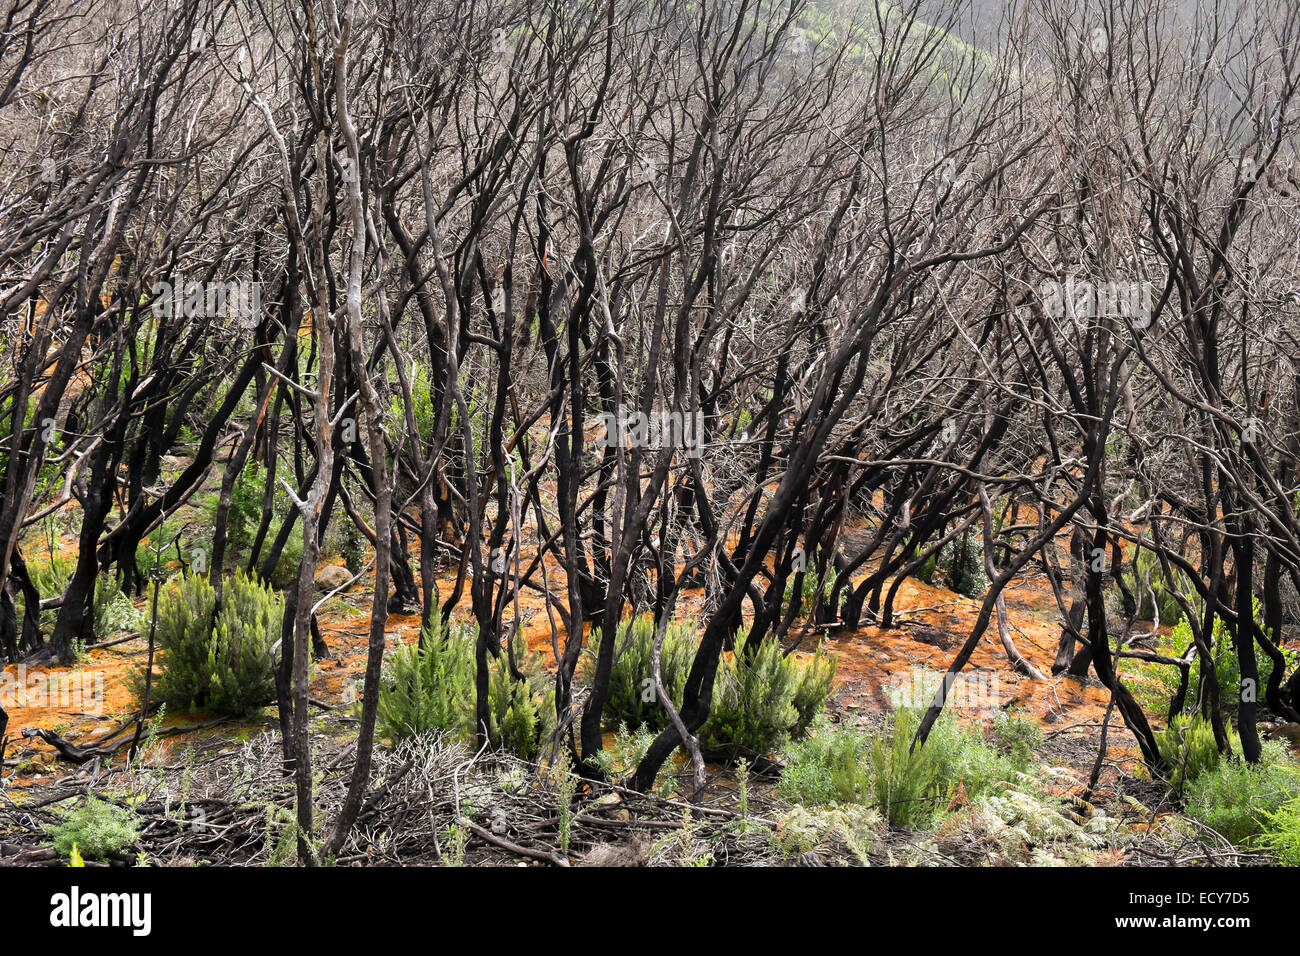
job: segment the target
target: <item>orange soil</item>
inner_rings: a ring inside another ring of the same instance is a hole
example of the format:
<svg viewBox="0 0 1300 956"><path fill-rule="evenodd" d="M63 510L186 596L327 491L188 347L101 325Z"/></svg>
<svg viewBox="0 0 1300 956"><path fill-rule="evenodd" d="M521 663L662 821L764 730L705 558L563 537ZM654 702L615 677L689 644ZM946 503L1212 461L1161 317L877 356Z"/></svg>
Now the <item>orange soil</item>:
<svg viewBox="0 0 1300 956"><path fill-rule="evenodd" d="M835 709L852 714L884 711L890 689L913 687L915 667L943 673L970 632L981 602L910 579L901 586L896 607L905 625L888 630L866 627L833 635L827 644L838 660ZM61 680L84 675L92 682L102 679L103 703L97 715L53 700L41 706L27 706L21 696L0 698L10 715L8 757L36 757L24 767L24 776L8 773L5 780L20 783L33 772L54 772L55 755L44 743L17 738L24 727L53 729L81 744L106 732L132 712L133 700L124 678L144 662L146 641L140 637L111 648L91 648L79 668L48 668L48 674ZM1109 697L1105 690L1065 676L1037 682L1015 672L1005 656L993 622L964 671L975 693L991 694L993 706L1013 705L1050 726L1100 722ZM371 599L365 581L352 586L349 600L357 609L349 613L333 600L318 617L332 657L315 664L312 697L331 706L345 706L357 691L365 665ZM1045 581L1020 581L1006 592L1008 614L1016 647L1044 673L1049 673L1060 631L1057 606ZM519 597L524 640L553 669L552 633L543 596L527 589ZM419 614L391 614L386 627L389 648L419 639ZM958 689L948 705L965 719L987 718L991 712L976 710L985 700L968 700ZM703 599L701 590L681 594L676 611L682 617L699 616ZM1117 717L1112 720L1117 756L1132 755L1131 741ZM548 563L548 579L552 589L563 590L564 574ZM201 715L171 714L166 724L189 724L203 719ZM441 577L437 583L444 600L455 584L454 573ZM811 651L817 636L812 632L803 647ZM18 683L17 665L4 669ZM189 735L180 735L167 741L169 748ZM514 614L512 604L505 613L507 626ZM227 733L229 725L202 733Z"/></svg>

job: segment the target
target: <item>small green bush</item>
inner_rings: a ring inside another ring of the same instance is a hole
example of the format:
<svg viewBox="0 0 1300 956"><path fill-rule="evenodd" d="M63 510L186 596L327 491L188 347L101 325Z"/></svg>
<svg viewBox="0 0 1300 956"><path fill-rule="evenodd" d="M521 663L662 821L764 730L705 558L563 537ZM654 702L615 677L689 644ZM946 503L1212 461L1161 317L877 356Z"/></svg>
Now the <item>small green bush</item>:
<svg viewBox="0 0 1300 956"><path fill-rule="evenodd" d="M1211 654L1220 690L1220 698L1225 714L1235 714L1239 707L1240 679L1240 664L1230 631L1222 618L1216 617L1213 632ZM1179 684L1179 669L1171 665L1151 664L1145 669L1144 680L1138 684L1137 697L1144 707L1158 712L1167 711ZM1173 657L1182 657L1193 644L1191 625L1182 618L1162 644L1162 652ZM1193 713L1197 710L1200 691L1200 662L1193 656L1183 712ZM1253 645L1259 682L1259 697L1261 701L1273 667L1272 660L1257 645ZM1296 664L1298 656L1295 651L1283 648L1284 658L1289 668ZM1259 599L1255 599L1253 604L1256 621L1260 620L1262 609Z"/></svg>
<svg viewBox="0 0 1300 956"><path fill-rule="evenodd" d="M908 708L901 708L888 715L883 732L872 740L867 752L867 765L871 781L872 798L892 825L921 827L934 818L937 803L943 796L943 788L937 764L926 744L911 750L911 743L919 722L918 714Z"/></svg>
<svg viewBox="0 0 1300 956"><path fill-rule="evenodd" d="M991 791L1006 782L1019 781L1022 768L1013 755L1005 755L995 746L986 741L980 731L973 727L963 727L952 711L945 711L935 723L925 745L937 769L938 778L943 784L946 794L954 794L960 788L968 799L974 799Z"/></svg>
<svg viewBox="0 0 1300 956"><path fill-rule="evenodd" d="M807 806L818 806L833 803L868 803L870 797L871 781L864 758L870 746L868 735L853 725L832 723L823 715L815 721L808 736L791 742L782 753L783 765L777 791L785 798Z"/></svg>
<svg viewBox="0 0 1300 956"><path fill-rule="evenodd" d="M291 531L280 554L276 564L270 575L270 584L278 590L284 590L296 584L302 562L303 548L301 526L299 522Z"/></svg>
<svg viewBox="0 0 1300 956"><path fill-rule="evenodd" d="M415 361L410 381L413 404L411 409L420 441L427 442L431 440L436 422L437 413L427 367L421 363ZM387 419L388 427L393 434L403 434L407 431L405 409L400 395L394 394L390 402Z"/></svg>
<svg viewBox="0 0 1300 956"><path fill-rule="evenodd" d="M159 596L157 646L161 654L161 672L154 683L154 696L173 710L201 710L215 714L244 716L266 704L275 694L272 648L279 638L283 609L282 599L268 587L241 572L225 580L222 608L216 613L215 592L204 575L186 574L166 585Z"/></svg>
<svg viewBox="0 0 1300 956"><path fill-rule="evenodd" d="M55 848L63 855L71 854L74 846L85 859L99 860L118 855L138 839L139 833L134 817L128 810L99 799L91 795L77 808L57 811L61 818L58 823L45 826L46 833L53 839Z"/></svg>
<svg viewBox="0 0 1300 956"><path fill-rule="evenodd" d="M1175 590L1165 575L1158 556L1154 552L1143 550L1136 558L1136 570L1130 562L1120 573L1132 598L1124 601L1124 611L1126 615L1135 615L1139 620L1153 621L1158 607L1160 623L1174 625L1183 619L1183 612L1174 594ZM1181 575L1175 570L1175 579L1184 591L1189 590L1178 579Z"/></svg>
<svg viewBox="0 0 1300 956"><path fill-rule="evenodd" d="M472 710L475 692L474 665L474 635L462 626L449 631L440 624L441 615L434 615L432 625L425 630L422 645L410 644L398 648L392 655L379 695L377 719L380 734L394 742L432 730L464 730L466 701Z"/></svg>
<svg viewBox="0 0 1300 956"><path fill-rule="evenodd" d="M799 675L792 703L798 716L791 730L791 737L803 737L815 720L823 713L831 692L838 659L819 646L810 659L799 664Z"/></svg>
<svg viewBox="0 0 1300 956"><path fill-rule="evenodd" d="M1211 723L1199 715L1192 717L1180 714L1175 716L1167 728L1157 734L1156 740L1160 755L1169 768L1169 784L1175 792L1182 793L1187 783L1218 766L1220 755Z"/></svg>
<svg viewBox="0 0 1300 956"><path fill-rule="evenodd" d="M156 645L160 655L161 672L154 680L153 696L167 705L169 710L189 710L205 697L207 684L206 674L207 646L211 635L215 608L215 592L204 575L183 575L163 586L159 594L156 631Z"/></svg>
<svg viewBox="0 0 1300 956"><path fill-rule="evenodd" d="M1300 797L1296 797L1284 803L1275 810L1262 812L1264 831L1258 841L1259 845L1271 852L1281 864L1288 866L1300 866Z"/></svg>
<svg viewBox="0 0 1300 956"><path fill-rule="evenodd" d="M981 544L968 532L949 542L939 553L937 567L948 588L970 598L978 597L987 590L989 583L984 569Z"/></svg>
<svg viewBox="0 0 1300 956"><path fill-rule="evenodd" d="M521 645L517 643L515 653L524 679L518 680L511 674L505 651L496 659L490 675L489 692L490 724L488 738L493 747L505 750L530 761L540 753L542 740L550 733L554 723L554 693L536 661L528 657Z"/></svg>
<svg viewBox="0 0 1300 956"><path fill-rule="evenodd" d="M209 679L206 705L212 712L241 716L266 704L275 694L273 647L280 637L284 602L272 589L240 571L225 583L222 606L216 618L213 635L209 642L207 664Z"/></svg>
<svg viewBox="0 0 1300 956"><path fill-rule="evenodd" d="M116 578L110 575L101 574L96 577L93 607L94 615L93 626L96 639L103 640L121 631L135 631L140 627L141 615L129 599L123 594Z"/></svg>
<svg viewBox="0 0 1300 956"><path fill-rule="evenodd" d="M924 560L916 573L916 577L925 584L930 585L933 583L934 574L938 568L938 553L934 553Z"/></svg>
<svg viewBox="0 0 1300 956"><path fill-rule="evenodd" d="M656 731L662 730L670 722L667 711L657 697L653 683L652 654L655 630L653 618L647 614L620 623L607 699L603 714L608 727L624 724L632 731L644 726ZM670 622L667 628L660 655L661 679L675 707L680 707L685 684L698 644L698 637L694 629L686 623ZM595 670L596 648L589 645L583 656L581 678L589 682Z"/></svg>
<svg viewBox="0 0 1300 956"><path fill-rule="evenodd" d="M46 600L60 596L65 592L75 569L74 562L60 556L51 554L46 560L31 560L28 564L29 575L42 600Z"/></svg>
<svg viewBox="0 0 1300 956"><path fill-rule="evenodd" d="M247 554L262 515L265 480L260 462L253 461L236 476L231 489L231 501L227 519L227 554L232 558Z"/></svg>
<svg viewBox="0 0 1300 956"><path fill-rule="evenodd" d="M788 740L802 737L827 704L835 671L835 658L820 648L808 658L783 654L779 641L770 634L747 660L744 635L738 639L735 653L720 660L714 686L709 717L698 734L703 748L733 757L753 757L773 752ZM670 721L666 710L655 697L651 664L654 630L652 618L646 616L621 623L604 715L607 727L663 729ZM686 679L698 647L698 636L691 625L670 622L661 649L661 676L675 706L680 707ZM594 670L595 647L585 652L581 677L589 681Z"/></svg>
<svg viewBox="0 0 1300 956"><path fill-rule="evenodd" d="M365 540L354 522L350 519L341 522L339 533L339 548L338 552L345 566L352 574L361 574L365 567L366 559Z"/></svg>
<svg viewBox="0 0 1300 956"><path fill-rule="evenodd" d="M809 567L804 575L801 585L801 613L805 615L810 614L815 606L818 596L818 574L815 568ZM832 567L827 569L826 580L821 590L821 596L822 600L828 600L833 592L837 579L837 571ZM783 607L789 607L794 598L794 590L795 576L791 575L786 582L783 597Z"/></svg>
<svg viewBox="0 0 1300 956"><path fill-rule="evenodd" d="M476 734L475 635L471 627L459 626L448 630L435 619L435 624L425 631L423 647L413 644L401 647L393 654L380 689L377 717L380 734L394 743L411 736L433 730L449 730L469 740ZM535 654L530 656L519 642L514 651L525 680L514 680L504 651L490 666L488 741L494 748L507 750L528 760L538 755L542 742L554 726L554 694Z"/></svg>
<svg viewBox="0 0 1300 956"><path fill-rule="evenodd" d="M810 806L867 802L879 808L893 825L925 828L935 822L959 791L969 801L995 790L1000 784L1017 779L1021 770L1014 757L1001 754L976 730L962 728L954 717L944 713L933 727L926 743L912 750L911 744L920 720L919 712L901 707L887 716L884 726L878 732L820 719L807 739L792 743L783 752L784 765L777 790L785 797ZM1017 729L1017 739L1022 741L1031 735Z"/></svg>
<svg viewBox="0 0 1300 956"><path fill-rule="evenodd" d="M151 531L148 536L137 549L134 559L138 573L142 579L150 579L158 572L163 580L170 576L165 572L171 562L176 561L178 556L177 544L180 548L180 554L184 555L187 549L184 536L187 529L186 522L174 514ZM155 547L162 548L161 552L155 551Z"/></svg>
<svg viewBox="0 0 1300 956"><path fill-rule="evenodd" d="M835 671L835 658L821 647L805 662L794 655L783 654L779 640L768 634L751 654L746 653L747 637L738 638L734 654L723 658L718 668L709 715L699 734L702 747L734 757L755 757L773 752L790 739L802 736L825 706Z"/></svg>
<svg viewBox="0 0 1300 956"><path fill-rule="evenodd" d="M1221 760L1216 768L1188 782L1185 798L1185 811L1187 815L1205 824L1235 844L1250 845L1263 838L1270 828L1270 819L1284 805L1300 797L1300 774L1279 742L1265 742L1263 758L1254 766L1238 760Z"/></svg>
<svg viewBox="0 0 1300 956"><path fill-rule="evenodd" d="M604 748L595 755L596 766L610 779L621 780L634 772L654 739L655 734L645 727L630 730L624 723L615 730L612 745Z"/></svg>
<svg viewBox="0 0 1300 956"><path fill-rule="evenodd" d="M73 561L51 553L45 559L29 559L28 570L30 577L42 600L58 597L65 593L75 568ZM37 613L41 629L47 633L53 629L58 613L57 609ZM20 613L26 613L26 602L19 591L19 599L17 603Z"/></svg>
<svg viewBox="0 0 1300 956"><path fill-rule="evenodd" d="M1034 749L1043 741L1042 729L1032 717L1023 717L1009 711L1002 711L994 719L992 729L994 739L1000 751L1007 756L1017 769L1024 770L1032 763Z"/></svg>

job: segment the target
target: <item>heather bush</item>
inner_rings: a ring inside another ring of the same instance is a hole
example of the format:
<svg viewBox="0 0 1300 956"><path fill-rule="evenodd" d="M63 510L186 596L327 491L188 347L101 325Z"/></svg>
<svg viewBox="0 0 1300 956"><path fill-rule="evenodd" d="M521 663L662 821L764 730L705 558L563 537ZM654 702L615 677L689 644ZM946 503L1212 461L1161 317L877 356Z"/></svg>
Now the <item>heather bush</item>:
<svg viewBox="0 0 1300 956"><path fill-rule="evenodd" d="M433 625L425 630L422 645L412 644L398 648L388 662L380 690L377 723L380 735L394 742L429 731L450 730L468 741L476 735L475 634L471 627L463 625L447 628L436 617ZM535 758L554 723L554 693L536 655L529 654L518 640L513 651L523 679L518 681L510 671L506 648L489 666L489 745L527 759Z"/></svg>
<svg viewBox="0 0 1300 956"><path fill-rule="evenodd" d="M747 647L748 638L743 636L737 640L735 652L724 657L718 668L709 715L699 734L702 747L730 756L750 758L771 753L791 739L803 736L827 703L835 670L835 658L820 647L807 660L783 652L779 640L769 634L750 652Z"/></svg>
<svg viewBox="0 0 1300 956"><path fill-rule="evenodd" d="M273 647L279 638L283 609L282 598L261 582L241 572L225 580L222 605L218 611L214 590L203 575L185 574L166 585L159 596L157 639L161 669L153 684L152 696L174 710L198 710L220 715L245 716L268 703L275 695Z"/></svg>
<svg viewBox="0 0 1300 956"><path fill-rule="evenodd" d="M127 810L89 794L83 803L72 809L57 810L59 822L45 826L46 833L51 837L58 852L63 855L70 855L74 849L85 859L99 860L118 855L138 839L139 833L133 815Z"/></svg>
<svg viewBox="0 0 1300 956"><path fill-rule="evenodd" d="M652 616L639 616L619 624L604 716L608 727L625 725L632 731L644 726L656 731L663 729L670 722L667 711L658 699L653 682L652 656L655 628ZM680 707L685 682L698 644L698 637L693 628L683 623L673 622L668 625L660 654L660 670L663 684L675 707ZM580 677L589 681L595 669L596 648L590 645L584 653Z"/></svg>

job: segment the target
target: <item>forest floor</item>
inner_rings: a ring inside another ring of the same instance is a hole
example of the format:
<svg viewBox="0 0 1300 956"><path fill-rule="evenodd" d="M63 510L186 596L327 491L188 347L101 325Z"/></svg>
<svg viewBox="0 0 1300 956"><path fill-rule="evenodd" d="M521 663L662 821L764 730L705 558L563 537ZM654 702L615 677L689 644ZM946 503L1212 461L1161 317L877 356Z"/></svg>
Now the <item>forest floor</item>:
<svg viewBox="0 0 1300 956"><path fill-rule="evenodd" d="M31 831L44 808L84 791L100 792L104 780L139 776L126 757L136 702L130 675L142 668L147 654L147 615L140 633L88 648L76 667L5 668L10 723L0 791L0 859L4 858L4 814L19 815ZM826 640L838 663L829 710L833 720L856 719L878 727L894 700L923 705L973 626L981 602L910 579L901 586L897 600L898 626L888 630L872 627L836 632ZM992 625L964 669L967 693L955 692L948 703L963 723L987 726L999 710L1034 718L1044 733L1034 755L1044 790L1065 800L1079 800L1096 763L1109 694L1094 678L1030 679L1012 667ZM212 721L204 714L166 713L146 758L159 776L182 775L162 785L182 803L206 765L213 806L224 806L221 788L230 776L250 775L250 753L266 782L265 813L284 809L283 776L262 771L276 763L278 732L274 706L255 719ZM356 724L354 706L365 664L371 593L364 579L325 603L319 618L330 658L315 662L311 687L317 759L333 770L345 765ZM713 767L708 788L695 799L696 829L714 821L719 829L711 835L681 829L685 803L614 793L622 815L632 808L654 834L657 826L673 833L672 861L727 857L733 862L764 862L764 853L736 820L737 780L727 768ZM1162 815L1159 786L1144 777L1134 740L1115 713L1109 724L1106 754L1090 804L1129 814L1124 801L1139 797L1135 831L1154 832ZM1050 673L1060 633L1060 612L1045 579L1028 574L1005 592L1008 620L1017 649L1043 673ZM985 862L985 850L973 843L960 852L938 848L929 835L887 828L868 853L843 851L850 861L895 862ZM430 862L443 859L444 844L431 829L422 844L414 833L403 843L388 833L363 849L353 844L348 861ZM529 647L554 667L553 633L543 599L526 591L518 601L522 632ZM439 751L395 764L404 750L381 747L376 782L395 769L409 779L412 762L428 770L422 781L456 779L456 770L427 768L452 759ZM62 757L34 731L49 731L79 746L102 744L112 754L76 767ZM751 805L779 832L784 820L772 779L753 779ZM388 650L419 639L419 614L391 614L387 626ZM494 845L486 831L471 846L465 861L519 862L519 853ZM615 824L589 811L575 839L593 854ZM383 793L401 822L422 797L394 786ZM272 854L270 837L245 820L244 843L261 847L244 855L257 860ZM186 862L195 851L178 838L152 850L159 861ZM554 826L554 819L512 798L510 813L534 827ZM651 847L633 832L631 843L609 844L645 859L666 853L663 840ZM1161 842L1151 853L1120 853L1115 862L1159 862L1178 853ZM690 590L680 597L676 614L687 619L702 614L703 592ZM9 849L35 862L50 862L50 851L20 842ZM82 688L84 697L58 701L44 687ZM494 761L492 774L521 774L522 769ZM450 574L437 582L444 597L456 583ZM681 849L682 832L694 833L686 850ZM1180 858L1198 860L1199 848ZM240 769L219 768L238 759ZM328 781L321 800L330 802Z"/></svg>
<svg viewBox="0 0 1300 956"><path fill-rule="evenodd" d="M901 586L896 604L900 625L888 630L871 626L831 633L826 644L838 660L830 712L837 717L883 715L900 693L915 703L923 692L927 701L936 675L943 673L970 632L981 601L911 579ZM20 737L22 729L46 729L76 742L91 738L126 719L136 707L131 674L142 669L147 655L147 597L136 602L146 622L140 634L89 648L74 667L9 665L3 672L9 679L10 738L6 752L6 783L20 786L59 772L58 755L38 739ZM1064 736L1091 740L1104 718L1109 694L1093 677L1081 680L1063 674L1040 682L1018 672L1008 660L992 625L966 666L967 692L954 694L949 704L964 721L987 722L994 707L1037 719L1049 740ZM327 602L318 617L331 656L314 664L311 695L321 708L346 710L358 689L365 665L371 592L363 580ZM1006 591L1008 620L1017 649L1044 673L1050 673L1060 632L1058 608L1046 581L1030 577L1013 583ZM549 670L554 668L554 645L542 598L527 591L520 598L523 637L531 650L540 654ZM420 615L390 613L387 628L388 651L419 639ZM1134 742L1117 717L1111 724L1109 756L1120 763L1137 757ZM688 617L698 611L704 597L699 589L685 592L679 601L678 617ZM176 727L207 722L205 714L168 713L163 726ZM99 702L94 713L80 707L75 691ZM1096 748L1082 747L1079 756L1090 769ZM454 586L454 575L438 581L444 595ZM72 700L60 699L53 687L73 689ZM180 732L169 746L183 745L191 736ZM813 632L802 647L811 650L818 638ZM195 735L230 732L208 729Z"/></svg>

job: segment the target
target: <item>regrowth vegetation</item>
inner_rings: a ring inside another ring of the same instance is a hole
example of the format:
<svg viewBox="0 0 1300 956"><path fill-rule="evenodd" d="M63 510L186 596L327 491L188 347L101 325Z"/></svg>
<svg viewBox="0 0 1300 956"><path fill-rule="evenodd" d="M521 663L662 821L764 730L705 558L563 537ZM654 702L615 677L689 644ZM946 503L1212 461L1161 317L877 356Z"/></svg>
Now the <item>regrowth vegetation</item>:
<svg viewBox="0 0 1300 956"><path fill-rule="evenodd" d="M945 696L889 716L882 735L818 723L836 667L826 638L860 640L908 624L899 589L913 577L960 592L979 609L947 653L953 679L989 636L1028 682L1051 676L1023 654L1008 618L1007 586L1031 577L1050 590L1060 617L1053 673L1097 680L1147 772L1195 809L1213 788L1248 788L1270 773L1261 727L1300 720L1300 397L1296 160L1300 24L1294 5L1257 2L1164 12L1144 4L1008 3L974 46L965 9L921 17L922 3L450 0L108 3L84 11L69 3L16 4L0 53L0 119L7 134L0 214L0 662L73 661L87 648L132 631L155 634L151 703L244 718L273 703L294 793L285 853L306 864L338 856L362 812L382 750L437 731L598 781L614 771L641 792L679 770L698 788L712 760L762 769L787 752L783 787L918 826L977 792L1001 801L1001 826L1024 809L1018 773L1032 735L976 746L947 721ZM333 649L321 624L322 597L354 582L362 640L346 791L317 818L311 677ZM1294 856L1293 793L1276 786L1238 831ZM394 614L418 614L423 640L394 650ZM613 760L607 738L621 726L640 741Z"/></svg>

